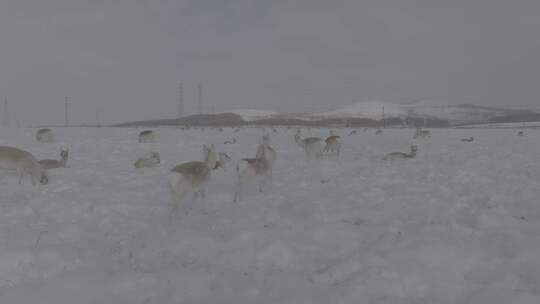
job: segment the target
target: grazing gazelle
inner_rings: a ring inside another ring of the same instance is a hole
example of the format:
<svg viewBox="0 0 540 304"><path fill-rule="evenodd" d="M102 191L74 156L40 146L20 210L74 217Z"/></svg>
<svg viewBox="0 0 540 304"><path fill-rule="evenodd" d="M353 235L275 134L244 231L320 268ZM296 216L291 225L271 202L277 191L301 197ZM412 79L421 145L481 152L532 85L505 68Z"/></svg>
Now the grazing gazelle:
<svg viewBox="0 0 540 304"><path fill-rule="evenodd" d="M411 159L416 157L417 151L418 149L416 145L411 145L411 149L410 153L396 152L390 153L384 156L383 160L387 160L406 159Z"/></svg>
<svg viewBox="0 0 540 304"><path fill-rule="evenodd" d="M375 133L375 135L379 135L383 133L384 132L380 129L377 129Z"/></svg>
<svg viewBox="0 0 540 304"><path fill-rule="evenodd" d="M206 188L211 176L211 170L216 167L217 160L214 146L212 145L208 147L204 144L203 149L205 157L204 161L196 161L179 164L171 170L172 176L169 181L169 184L171 192L171 198L169 206L169 215L172 216L176 214L178 204L185 195L192 193L194 194L193 201L195 201L199 196L204 200ZM186 210L186 214L190 211L189 206Z"/></svg>
<svg viewBox="0 0 540 304"><path fill-rule="evenodd" d="M340 136L334 134L333 131L330 131L330 135L325 141L324 153L326 153L335 152L338 157L340 155L341 143L339 142Z"/></svg>
<svg viewBox="0 0 540 304"><path fill-rule="evenodd" d="M153 131L151 130L140 131L138 138L139 143L153 143L155 140L155 136Z"/></svg>
<svg viewBox="0 0 540 304"><path fill-rule="evenodd" d="M51 169L61 168L61 167L65 168L67 164L67 162L69 155L69 150L67 149L62 149L60 154L61 158L60 160L48 159L40 160L39 163L42 167L48 170Z"/></svg>
<svg viewBox="0 0 540 304"><path fill-rule="evenodd" d="M349 136L356 134L357 134L357 130L353 130L349 133L348 137Z"/></svg>
<svg viewBox="0 0 540 304"><path fill-rule="evenodd" d="M517 136L524 136L524 131L519 131L517 134Z"/></svg>
<svg viewBox="0 0 540 304"><path fill-rule="evenodd" d="M36 140L40 142L49 143L54 141L54 137L51 129L47 128L42 128L44 129L39 129L36 134Z"/></svg>
<svg viewBox="0 0 540 304"><path fill-rule="evenodd" d="M42 167L33 155L26 151L17 148L6 146L0 146L0 169L12 170L16 170L19 176L19 184L21 184L23 176L27 174L31 175L32 184L35 185L38 183L45 184L49 183L46 169Z"/></svg>
<svg viewBox="0 0 540 304"><path fill-rule="evenodd" d="M426 138L431 137L431 133L430 130L425 130L421 128L416 128L415 134L414 134L413 138L415 138L415 139L420 137L421 138Z"/></svg>
<svg viewBox="0 0 540 304"><path fill-rule="evenodd" d="M313 156L317 158L321 158L324 148L323 141L321 138L317 137L310 137L303 139L301 137L300 131L298 128L296 135L295 133L294 139L297 144L304 149L307 158L310 159L312 155Z"/></svg>
<svg viewBox="0 0 540 304"><path fill-rule="evenodd" d="M237 166L237 171L238 181L233 202L237 202L242 199L243 186L247 182L253 181L258 182L259 192L263 192L263 188L266 183L271 177L271 171L272 163L269 157L270 154L268 145L260 144L258 151L259 157L253 158L247 158L240 160Z"/></svg>
<svg viewBox="0 0 540 304"><path fill-rule="evenodd" d="M142 157L136 160L133 164L135 168L153 168L159 166L160 162L160 154L157 152L150 152L149 156Z"/></svg>
<svg viewBox="0 0 540 304"><path fill-rule="evenodd" d="M232 137L234 138L231 140L225 141L224 144L235 144L236 142L236 138Z"/></svg>
<svg viewBox="0 0 540 304"><path fill-rule="evenodd" d="M474 137L470 136L472 137L466 138L462 138L461 141L466 142L472 142L474 139Z"/></svg>

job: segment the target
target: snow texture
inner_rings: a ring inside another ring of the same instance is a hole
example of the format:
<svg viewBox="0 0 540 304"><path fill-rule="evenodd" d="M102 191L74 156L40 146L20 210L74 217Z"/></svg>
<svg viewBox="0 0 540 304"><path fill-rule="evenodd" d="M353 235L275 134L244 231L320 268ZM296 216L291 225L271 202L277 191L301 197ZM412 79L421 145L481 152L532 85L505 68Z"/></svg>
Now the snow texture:
<svg viewBox="0 0 540 304"><path fill-rule="evenodd" d="M0 145L16 146L31 151L38 159L58 157L61 145L70 145L69 168L50 170L50 184L33 187L28 179L19 186L15 172L0 171L0 304L84 304L107 303L123 304L214 303L293 303L472 304L540 303L540 155L539 151L540 133L530 129L524 137L516 137L515 130L495 129L433 129L431 138L415 141L420 150L416 159L386 162L382 160L385 153L410 150L413 129L389 129L376 136L372 130L347 136L351 130L336 130L343 142L342 156L309 161L293 140L294 131L283 128L272 134L272 143L278 154L272 181L263 194L254 187L245 191L243 202L233 203L235 180L234 163L225 171L213 171L205 202L197 202L188 216L181 213L169 224L167 211L169 170L177 163L202 159L202 144L215 144L218 151L227 152L235 162L244 157L253 157L263 130L246 128L236 134L231 128L220 132L214 129L184 131L173 128L156 129L156 143L137 143L138 129L116 128L53 129L57 143L37 143L34 138L35 129L0 129ZM162 163L159 168L135 169L132 162L149 151L161 153ZM328 129L304 129L303 136L327 136ZM239 140L233 145L223 145L223 140L234 136ZM474 143L461 142L460 138L474 136Z"/></svg>

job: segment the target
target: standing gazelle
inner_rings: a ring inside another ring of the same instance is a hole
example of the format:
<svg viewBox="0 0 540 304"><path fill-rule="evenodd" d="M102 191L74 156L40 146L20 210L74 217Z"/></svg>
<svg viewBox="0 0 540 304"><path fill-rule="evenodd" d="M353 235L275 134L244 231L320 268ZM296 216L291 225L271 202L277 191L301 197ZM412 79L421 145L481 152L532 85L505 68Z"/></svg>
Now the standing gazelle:
<svg viewBox="0 0 540 304"><path fill-rule="evenodd" d="M266 183L271 177L271 171L272 162L269 158L271 152L268 145L260 144L258 151L259 156L255 158L247 158L240 160L237 166L237 171L238 181L234 197L234 202L237 202L242 199L243 186L247 182L253 181L258 182L259 192L263 192L263 188Z"/></svg>
<svg viewBox="0 0 540 304"><path fill-rule="evenodd" d="M334 134L333 131L330 131L330 135L325 141L324 153L326 153L335 152L338 157L340 155L341 143L339 142L340 136Z"/></svg>
<svg viewBox="0 0 540 304"><path fill-rule="evenodd" d="M48 184L48 178L46 169L41 165L31 153L17 148L5 146L0 146L0 169L12 170L16 170L19 176L19 184L21 184L23 176L27 174L31 175L32 184L35 186L38 182L42 184Z"/></svg>
<svg viewBox="0 0 540 304"><path fill-rule="evenodd" d="M262 140L262 141L259 145L256 154L256 158L262 158L264 153L269 163L270 169L270 178L272 177L273 165L277 157L277 153L276 153L275 149L270 146L270 135L266 134L268 135L263 135Z"/></svg>
<svg viewBox="0 0 540 304"><path fill-rule="evenodd" d="M321 158L323 153L324 148L322 139L318 137L310 137L303 139L301 137L300 129L298 129L296 135L295 133L294 139L297 144L304 149L307 158L310 159L313 155L317 158Z"/></svg>
<svg viewBox="0 0 540 304"><path fill-rule="evenodd" d="M397 152L393 152L386 155L385 155L383 159L386 160L408 159L411 159L416 157L417 151L418 149L416 145L411 145L411 149L410 153Z"/></svg>
<svg viewBox="0 0 540 304"><path fill-rule="evenodd" d="M205 157L205 161L196 161L179 164L170 171L173 173L169 181L169 184L171 192L171 198L169 208L170 216L175 215L179 203L184 196L190 193L194 193L193 202L200 196L203 200L205 197L206 188L211 176L211 170L216 167L217 159L214 146L212 145L208 147L204 144L203 149ZM191 208L186 205L186 215Z"/></svg>

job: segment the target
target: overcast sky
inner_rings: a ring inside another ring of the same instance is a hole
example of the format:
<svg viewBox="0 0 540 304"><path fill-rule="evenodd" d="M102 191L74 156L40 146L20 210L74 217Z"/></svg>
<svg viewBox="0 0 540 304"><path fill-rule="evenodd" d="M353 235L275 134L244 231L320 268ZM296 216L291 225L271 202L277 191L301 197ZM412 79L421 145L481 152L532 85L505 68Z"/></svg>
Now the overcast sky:
<svg viewBox="0 0 540 304"><path fill-rule="evenodd" d="M218 111L235 108L263 108L282 112L320 110L366 100L401 101L405 102L423 99L434 99L452 104L461 103L516 107L540 107L540 0L230 0L0 0L0 97L7 96L11 109L23 124L62 123L64 95L72 98L72 121L83 123L95 123L98 109L100 122L107 123L176 116L178 100L178 82L183 81L187 114L196 112L196 85L203 83L205 101Z"/></svg>

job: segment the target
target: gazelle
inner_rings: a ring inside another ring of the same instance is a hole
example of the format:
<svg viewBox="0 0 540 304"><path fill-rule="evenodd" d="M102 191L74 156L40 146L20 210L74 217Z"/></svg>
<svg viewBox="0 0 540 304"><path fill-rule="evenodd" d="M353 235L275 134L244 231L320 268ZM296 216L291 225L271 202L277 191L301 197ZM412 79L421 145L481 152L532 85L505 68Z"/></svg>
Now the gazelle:
<svg viewBox="0 0 540 304"><path fill-rule="evenodd" d="M462 138L461 141L464 142L472 142L474 139L474 137L470 136L472 137L466 138Z"/></svg>
<svg viewBox="0 0 540 304"><path fill-rule="evenodd" d="M270 137L267 133L267 135L263 135L262 140L262 141L259 145L256 154L256 158L262 158L264 153L269 163L270 170L269 175L270 173L270 178L272 178L273 169L273 165L277 157L277 153L276 153L275 149L270 146Z"/></svg>
<svg viewBox="0 0 540 304"><path fill-rule="evenodd" d="M258 151L259 157L253 158L247 158L240 160L237 166L237 173L238 181L233 202L237 202L242 199L243 186L247 182L253 181L258 182L259 192L263 192L263 188L266 183L271 177L271 169L272 163L269 157L270 154L268 145L260 144Z"/></svg>
<svg viewBox="0 0 540 304"><path fill-rule="evenodd" d="M420 137L421 138L426 138L431 137L431 133L430 130L425 130L421 128L416 128L415 134L414 134L413 138L415 138L415 139Z"/></svg>
<svg viewBox="0 0 540 304"><path fill-rule="evenodd" d="M135 168L152 168L157 167L160 163L160 154L157 152L149 152L151 153L147 156L137 159L133 164Z"/></svg>
<svg viewBox="0 0 540 304"><path fill-rule="evenodd" d="M68 158L69 156L69 150L67 149L62 149L60 154L61 158L60 160L48 159L40 160L39 163L42 167L48 170L57 168L66 167Z"/></svg>
<svg viewBox="0 0 540 304"><path fill-rule="evenodd" d="M357 134L357 130L353 130L349 133L348 137L349 136L356 134Z"/></svg>
<svg viewBox="0 0 540 304"><path fill-rule="evenodd" d="M330 131L330 135L325 141L324 153L335 152L338 157L340 155L341 143L339 142L340 136L334 134L333 131Z"/></svg>
<svg viewBox="0 0 540 304"><path fill-rule="evenodd" d="M155 141L155 136L153 131L151 130L140 131L138 138L139 143L151 143Z"/></svg>
<svg viewBox="0 0 540 304"><path fill-rule="evenodd" d="M519 131L517 134L517 136L524 136L524 131Z"/></svg>
<svg viewBox="0 0 540 304"><path fill-rule="evenodd" d="M232 140L228 140L223 143L225 144L235 144L236 142L236 137L235 139L234 136Z"/></svg>
<svg viewBox="0 0 540 304"><path fill-rule="evenodd" d="M27 174L31 175L32 184L35 185L38 183L45 184L49 183L46 169L41 165L31 153L17 148L6 146L0 146L0 169L12 170L16 170L19 176L19 184L21 184L23 176Z"/></svg>
<svg viewBox="0 0 540 304"><path fill-rule="evenodd" d="M223 152L219 152L218 154L218 158L215 165L215 166L211 169L216 170L220 168L224 171L226 171L227 164L231 161L231 159L229 155Z"/></svg>
<svg viewBox="0 0 540 304"><path fill-rule="evenodd" d="M169 185L171 193L171 198L169 206L169 215L171 216L176 214L178 204L185 195L193 193L193 202L200 196L203 200L205 198L206 188L211 176L211 169L216 167L217 160L214 146L207 147L205 144L203 150L205 157L204 161L196 161L184 163L176 166L171 170L172 175L169 181ZM186 208L186 214L189 212L190 208Z"/></svg>
<svg viewBox="0 0 540 304"><path fill-rule="evenodd" d="M411 159L416 157L417 151L418 149L416 145L411 145L411 149L410 153L396 152L390 153L384 156L383 160L387 160L406 159Z"/></svg>
<svg viewBox="0 0 540 304"><path fill-rule="evenodd" d="M377 129L375 133L375 135L379 135L383 133L384 132L380 129Z"/></svg>
<svg viewBox="0 0 540 304"><path fill-rule="evenodd" d="M324 148L322 139L318 137L310 137L303 139L301 137L300 131L298 128L296 135L295 133L294 139L297 144L304 149L307 158L310 159L313 155L317 158L321 158Z"/></svg>
<svg viewBox="0 0 540 304"><path fill-rule="evenodd" d="M36 140L40 142L49 143L54 141L54 137L51 129L47 128L42 128L44 129L39 129L36 134Z"/></svg>

